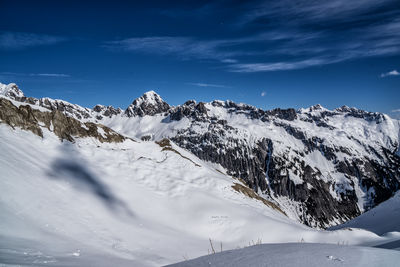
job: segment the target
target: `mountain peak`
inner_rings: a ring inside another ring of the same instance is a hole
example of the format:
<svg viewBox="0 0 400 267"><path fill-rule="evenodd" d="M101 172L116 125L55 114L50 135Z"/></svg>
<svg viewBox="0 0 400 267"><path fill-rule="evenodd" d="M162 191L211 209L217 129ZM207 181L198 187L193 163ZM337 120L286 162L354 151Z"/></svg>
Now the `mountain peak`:
<svg viewBox="0 0 400 267"><path fill-rule="evenodd" d="M0 95L5 95L3 96L9 97L15 100L18 98L20 98L24 97L24 93L21 91L15 83L4 84L0 83Z"/></svg>
<svg viewBox="0 0 400 267"><path fill-rule="evenodd" d="M140 97L134 100L136 101L133 102L138 101L136 102L145 101L152 104L157 104L159 102L164 102L160 95L155 92L156 91L151 90L151 91L146 92Z"/></svg>
<svg viewBox="0 0 400 267"><path fill-rule="evenodd" d="M321 110L326 110L326 108L324 108L321 104L317 104L315 105L314 105L310 107L310 111Z"/></svg>
<svg viewBox="0 0 400 267"><path fill-rule="evenodd" d="M149 115L151 116L160 113L166 112L170 107L155 91L149 91L145 93L140 97L134 100L130 106L126 109L125 114L129 116L129 117L137 115L142 116Z"/></svg>
<svg viewBox="0 0 400 267"><path fill-rule="evenodd" d="M335 109L335 111L342 112L349 112L358 111L358 109L357 108L346 106L348 105L344 105L340 107Z"/></svg>
<svg viewBox="0 0 400 267"><path fill-rule="evenodd" d="M159 96L159 94L153 90L151 90L146 92L142 95L154 95Z"/></svg>

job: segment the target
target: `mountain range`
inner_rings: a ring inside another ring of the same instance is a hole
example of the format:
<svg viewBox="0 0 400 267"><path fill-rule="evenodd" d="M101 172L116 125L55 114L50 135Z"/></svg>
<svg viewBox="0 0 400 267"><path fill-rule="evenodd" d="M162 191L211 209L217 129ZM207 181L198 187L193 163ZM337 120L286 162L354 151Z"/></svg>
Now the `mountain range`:
<svg viewBox="0 0 400 267"><path fill-rule="evenodd" d="M1 257L14 264L36 261L37 265L56 264L67 256L70 264L75 265L74 257L80 257L79 265L86 261L99 266L108 263L100 260L108 257L120 265L138 264L151 266L176 262L183 258L203 255L212 239L226 249L232 249L258 239L268 242L301 242L344 243L352 245L379 245L397 241L397 235L383 235L396 229L390 226L378 232L366 227L349 231L349 227L355 227L377 208L384 207L399 189L400 179L399 134L400 122L382 113L365 111L345 106L332 110L317 105L302 109L283 109L263 110L249 105L217 100L207 103L190 100L179 106L170 106L156 92L151 91L136 99L125 110L109 106L97 105L91 109L61 100L28 97L14 84L0 84L0 144L2 155L0 162L2 195L0 209L5 219L0 222L1 245L8 251L0 251Z"/></svg>
<svg viewBox="0 0 400 267"><path fill-rule="evenodd" d="M124 136L149 141L158 141L165 137L203 160L220 165L230 176L241 179L262 198L275 203L282 208L289 217L311 226L323 228L342 223L359 215L389 198L399 189L400 179L399 136L400 122L382 113L365 111L345 106L332 110L317 105L304 109L285 109L263 110L249 105L217 100L209 103L198 102L190 100L179 106L170 106L155 92L151 91L136 99L124 110L110 106L97 105L92 109L86 108L60 100L45 98L38 99L24 96L23 92L14 84L0 86L1 94L15 101L22 102L41 107L53 112L58 111L68 117L83 122L103 125Z"/></svg>

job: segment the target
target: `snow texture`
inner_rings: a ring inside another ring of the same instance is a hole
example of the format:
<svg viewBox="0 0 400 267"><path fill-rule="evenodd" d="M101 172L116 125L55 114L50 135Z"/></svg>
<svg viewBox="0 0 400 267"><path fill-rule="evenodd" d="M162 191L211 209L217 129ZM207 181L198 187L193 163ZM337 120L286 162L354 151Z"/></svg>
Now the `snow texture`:
<svg viewBox="0 0 400 267"><path fill-rule="evenodd" d="M237 267L245 266L252 267L269 266L267 267L287 266L308 267L333 266L354 267L377 266L388 266L392 267L397 266L400 259L400 252L373 248L326 244L296 244L269 244L257 245L241 249L227 251L206 256L172 265L169 267L222 267L226 266Z"/></svg>

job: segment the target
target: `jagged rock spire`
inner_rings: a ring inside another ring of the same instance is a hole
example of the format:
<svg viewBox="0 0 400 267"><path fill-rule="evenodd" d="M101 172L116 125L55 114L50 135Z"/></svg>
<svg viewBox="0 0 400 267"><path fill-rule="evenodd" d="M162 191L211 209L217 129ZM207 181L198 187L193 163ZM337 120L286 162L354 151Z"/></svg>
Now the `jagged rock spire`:
<svg viewBox="0 0 400 267"><path fill-rule="evenodd" d="M150 116L160 113L162 113L168 111L170 107L157 93L153 91L150 91L145 93L140 97L134 100L130 106L126 109L125 114L130 117L138 115L139 116L151 115Z"/></svg>

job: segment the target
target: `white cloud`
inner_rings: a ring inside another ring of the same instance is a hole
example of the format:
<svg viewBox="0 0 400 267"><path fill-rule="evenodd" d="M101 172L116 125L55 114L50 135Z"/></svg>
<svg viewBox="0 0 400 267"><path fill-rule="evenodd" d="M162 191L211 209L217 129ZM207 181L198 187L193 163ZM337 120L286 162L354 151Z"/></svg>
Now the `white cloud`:
<svg viewBox="0 0 400 267"><path fill-rule="evenodd" d="M391 112L396 113L400 113L400 109L394 109L396 110L392 110Z"/></svg>
<svg viewBox="0 0 400 267"><path fill-rule="evenodd" d="M394 70L386 73L382 73L380 76L380 77L384 78L382 77L393 76L399 76L400 74L397 70Z"/></svg>
<svg viewBox="0 0 400 267"><path fill-rule="evenodd" d="M334 18L343 20L348 18L350 16L354 16L369 10L377 8L385 4L392 2L392 0L383 0L379 1L373 0L356 0L352 1L344 0L318 1L298 0L294 5L292 0L271 1L261 1L248 10L239 21L240 24L246 24L261 18L283 13L292 18L296 22L307 20L316 21L318 22Z"/></svg>
<svg viewBox="0 0 400 267"><path fill-rule="evenodd" d="M230 71L233 72L240 72L244 73L257 72L276 71L283 70L290 70L297 69L319 65L334 63L330 60L324 59L309 59L307 60L291 62L284 62L262 63L258 63L236 64L232 64Z"/></svg>
<svg viewBox="0 0 400 267"><path fill-rule="evenodd" d="M264 90L262 93L261 91L261 95L263 98L266 94L266 92Z"/></svg>
<svg viewBox="0 0 400 267"><path fill-rule="evenodd" d="M209 87L224 88L229 88L228 86L216 84L200 83L189 83L187 84L192 85L200 87Z"/></svg>
<svg viewBox="0 0 400 267"><path fill-rule="evenodd" d="M66 41L68 38L58 36L54 36L41 34L28 33L14 32L2 32L0 35L0 49L7 50L19 50L27 48L36 46L51 45L61 42Z"/></svg>
<svg viewBox="0 0 400 267"><path fill-rule="evenodd" d="M31 76L35 76L50 77L69 77L71 76L67 74L53 73L40 73L36 74L32 73L32 74L29 75Z"/></svg>
<svg viewBox="0 0 400 267"><path fill-rule="evenodd" d="M18 76L22 77L26 76L37 77L50 77L67 78L72 76L68 74L58 73L25 73L7 72L1 72L0 74L6 76Z"/></svg>
<svg viewBox="0 0 400 267"><path fill-rule="evenodd" d="M235 59L222 59L221 62L224 63L236 63L239 62Z"/></svg>
<svg viewBox="0 0 400 267"><path fill-rule="evenodd" d="M193 38L180 36L176 37L166 36L153 36L149 37L137 37L124 39L116 41L106 42L103 47L113 50L117 50L163 55L173 55L183 59L207 59L218 60L224 63L231 63L235 61L229 57L236 55L235 53L224 51L220 51L219 48L224 45L236 41L216 40L197 40Z"/></svg>

